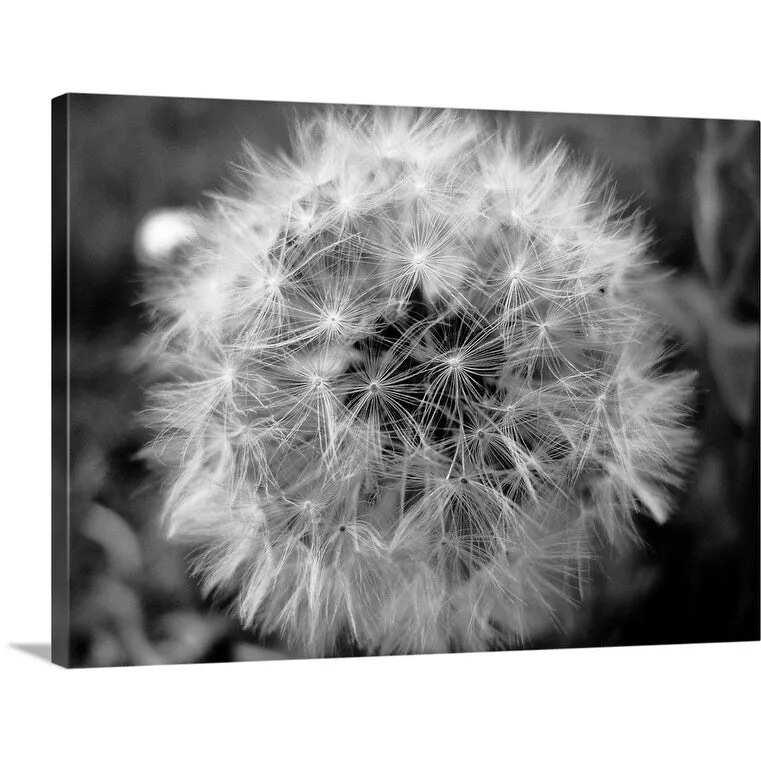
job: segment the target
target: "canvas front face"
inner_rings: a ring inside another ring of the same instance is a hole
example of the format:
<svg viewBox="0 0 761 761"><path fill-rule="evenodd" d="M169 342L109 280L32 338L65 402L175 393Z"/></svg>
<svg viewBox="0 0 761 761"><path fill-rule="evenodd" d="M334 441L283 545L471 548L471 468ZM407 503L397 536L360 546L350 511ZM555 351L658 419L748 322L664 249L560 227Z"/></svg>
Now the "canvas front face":
<svg viewBox="0 0 761 761"><path fill-rule="evenodd" d="M54 505L54 660L73 667L356 655L379 655L756 638L758 622L741 600L758 599L758 583L748 573L758 553L752 486L757 481L757 378L752 372L758 349L757 228L758 176L742 169L758 163L756 123L104 96L70 95L54 101L54 132L69 158L68 189L60 186L53 214L71 247L54 249L54 267L70 274L70 341L56 337L71 369L69 400L61 377L57 404L71 403L71 429L57 428L59 500ZM722 568L722 594L708 597L707 568Z"/></svg>

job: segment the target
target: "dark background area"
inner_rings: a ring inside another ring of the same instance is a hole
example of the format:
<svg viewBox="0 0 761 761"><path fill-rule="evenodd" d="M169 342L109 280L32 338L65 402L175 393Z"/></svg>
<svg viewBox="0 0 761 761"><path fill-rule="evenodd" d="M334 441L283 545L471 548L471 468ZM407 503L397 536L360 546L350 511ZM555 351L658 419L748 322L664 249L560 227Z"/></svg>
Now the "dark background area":
<svg viewBox="0 0 761 761"><path fill-rule="evenodd" d="M265 150L288 149L287 123L292 113L307 114L313 106L236 101L77 95L69 97L70 158L71 592L71 663L86 666L296 657L300 654L275 641L261 642L201 595L187 572L185 550L165 542L160 529L161 496L136 454L148 439L135 418L143 400L135 345L145 327L137 300L141 279L134 248L135 231L146 214L160 207L203 207L206 191L230 191L231 163L241 158L243 139ZM673 518L664 527L642 520L643 547L603 557L593 589L574 630L535 646L589 646L759 639L758 345L759 341L759 124L753 122L547 114L487 114L490 122L512 119L526 135L534 131L549 144L563 138L581 159L594 161L611 172L621 197L645 209L656 234L652 255L677 273L670 285L652 294L652 305L669 325L681 350L674 363L700 373L694 420L701 442L698 460ZM65 338L54 330L53 435L65 429ZM65 250L53 259L53 315L65 297L66 267ZM66 464L59 456L52 465L56 510L65 505Z"/></svg>

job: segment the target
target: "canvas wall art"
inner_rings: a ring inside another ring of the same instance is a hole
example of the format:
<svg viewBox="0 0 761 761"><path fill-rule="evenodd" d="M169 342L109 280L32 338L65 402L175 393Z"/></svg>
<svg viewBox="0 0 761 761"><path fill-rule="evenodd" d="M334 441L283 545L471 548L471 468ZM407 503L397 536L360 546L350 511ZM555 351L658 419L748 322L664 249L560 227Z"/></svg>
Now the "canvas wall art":
<svg viewBox="0 0 761 761"><path fill-rule="evenodd" d="M750 640L759 639L759 122L74 94L53 100L53 661L69 667L87 667Z"/></svg>

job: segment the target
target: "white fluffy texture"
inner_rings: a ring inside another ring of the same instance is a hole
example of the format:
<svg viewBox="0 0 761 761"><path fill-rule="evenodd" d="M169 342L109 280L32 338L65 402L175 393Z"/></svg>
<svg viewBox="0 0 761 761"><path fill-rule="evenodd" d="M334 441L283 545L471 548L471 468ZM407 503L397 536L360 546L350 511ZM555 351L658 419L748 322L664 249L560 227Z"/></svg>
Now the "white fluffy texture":
<svg viewBox="0 0 761 761"><path fill-rule="evenodd" d="M378 108L372 111L330 110L293 130L294 157L264 157L249 151L241 197L220 199L189 254L154 275L147 299L155 311L154 345L167 379L156 387L148 414L157 434L153 449L168 470L166 514L172 535L201 547L196 564L208 588L236 592L237 613L246 625L286 635L313 654L330 654L344 637L373 653L448 651L515 645L546 632L578 600L589 558L599 538L615 543L633 536L633 514L644 509L661 522L669 513L668 489L678 484L692 440L685 421L691 377L660 372L664 351L655 321L638 304L638 293L654 275L643 256L649 242L636 220L624 219L593 171L575 166L561 146L548 151L522 146L509 128L489 134L476 118L450 113Z"/></svg>

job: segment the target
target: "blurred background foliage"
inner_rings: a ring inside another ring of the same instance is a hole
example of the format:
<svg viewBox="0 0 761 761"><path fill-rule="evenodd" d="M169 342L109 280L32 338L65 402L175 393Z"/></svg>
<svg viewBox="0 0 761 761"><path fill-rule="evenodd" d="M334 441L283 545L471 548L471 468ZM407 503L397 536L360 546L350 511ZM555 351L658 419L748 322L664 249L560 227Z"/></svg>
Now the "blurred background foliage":
<svg viewBox="0 0 761 761"><path fill-rule="evenodd" d="M134 417L142 400L136 344L145 327L138 301L140 274L135 251L135 232L148 213L164 207L203 207L207 191L230 191L231 165L241 158L243 139L265 150L288 149L287 122L293 114L307 114L313 106L239 101L78 95L70 97L71 481L71 649L73 665L97 666L299 657L284 642L259 640L224 613L224 604L203 599L187 571L186 550L167 543L160 530L160 493L136 454L148 439ZM695 419L702 443L692 478L678 498L679 510L664 527L642 519L643 546L605 555L574 629L534 645L540 647L678 643L759 639L759 375L759 124L754 122L526 113L487 114L489 121L514 120L524 135L534 133L544 142L566 141L580 157L610 171L620 197L645 210L656 235L653 256L676 273L670 284L650 294L651 305L671 327L679 351L673 363L699 372ZM66 366L54 361L54 431L65 427ZM65 298L66 260L61 256L53 260L53 300ZM57 460L53 472L57 509L65 504L66 462ZM65 343L54 344L54 357L65 358Z"/></svg>

